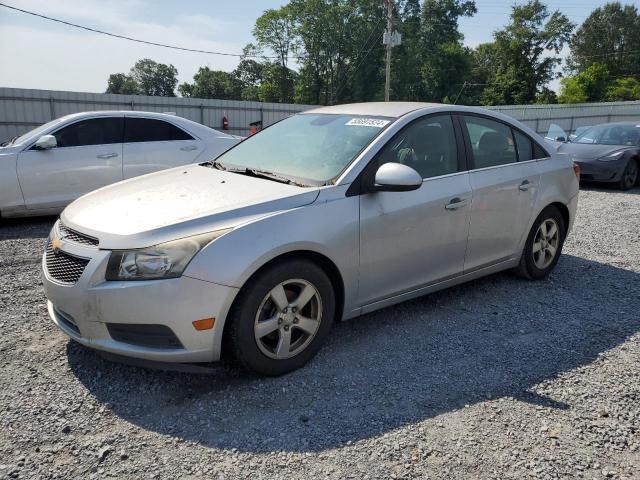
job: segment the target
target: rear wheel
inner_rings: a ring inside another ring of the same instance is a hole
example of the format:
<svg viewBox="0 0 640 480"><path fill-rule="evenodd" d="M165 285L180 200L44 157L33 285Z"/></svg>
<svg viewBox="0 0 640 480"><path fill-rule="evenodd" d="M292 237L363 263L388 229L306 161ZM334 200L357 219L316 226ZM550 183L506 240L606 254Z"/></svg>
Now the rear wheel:
<svg viewBox="0 0 640 480"><path fill-rule="evenodd" d="M556 265L560 256L566 233L563 216L555 206L549 206L542 211L534 223L530 231L525 244L517 271L522 277L533 280L538 280L546 278Z"/></svg>
<svg viewBox="0 0 640 480"><path fill-rule="evenodd" d="M229 320L228 340L232 356L239 365L252 372L272 376L284 374L301 367L317 353L329 332L334 319L335 303L333 288L329 279L322 269L315 264L306 260L288 260L269 267L246 284Z"/></svg>
<svg viewBox="0 0 640 480"><path fill-rule="evenodd" d="M622 177L619 183L619 188L623 190L628 190L635 186L638 180L638 161L634 159L630 159L627 164L623 172Z"/></svg>

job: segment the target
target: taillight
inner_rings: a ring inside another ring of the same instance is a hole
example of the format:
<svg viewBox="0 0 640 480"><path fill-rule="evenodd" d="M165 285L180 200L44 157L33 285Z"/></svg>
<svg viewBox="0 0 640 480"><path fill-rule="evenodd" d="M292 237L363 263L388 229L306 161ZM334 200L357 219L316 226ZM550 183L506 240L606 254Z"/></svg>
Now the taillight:
<svg viewBox="0 0 640 480"><path fill-rule="evenodd" d="M573 167L574 173L577 179L580 180L580 176L581 170L580 165L576 163L573 163Z"/></svg>

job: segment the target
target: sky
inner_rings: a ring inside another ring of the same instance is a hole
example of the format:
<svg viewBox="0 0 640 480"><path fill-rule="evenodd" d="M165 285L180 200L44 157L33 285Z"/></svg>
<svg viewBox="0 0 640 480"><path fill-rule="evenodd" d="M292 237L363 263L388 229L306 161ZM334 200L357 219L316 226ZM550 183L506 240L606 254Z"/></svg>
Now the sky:
<svg viewBox="0 0 640 480"><path fill-rule="evenodd" d="M109 74L128 71L138 59L149 58L162 63L172 64L178 69L180 82L190 81L201 65L230 72L237 64L238 58L185 52L138 44L77 29L0 7L0 86L10 87L91 92L104 92ZM150 41L173 44L196 49L241 53L242 48L253 39L251 33L255 20L264 10L285 4L287 0L172 0L0 0L3 3L82 25ZM476 0L478 12L474 17L463 19L459 24L467 45L474 46L491 40L492 32L500 28L508 22L510 6L523 0ZM559 9L575 22L580 24L593 9L604 4L605 0L547 0L547 4L552 10ZM558 83L554 82L552 88L557 89ZM639 0L627 0L628 4Z"/></svg>

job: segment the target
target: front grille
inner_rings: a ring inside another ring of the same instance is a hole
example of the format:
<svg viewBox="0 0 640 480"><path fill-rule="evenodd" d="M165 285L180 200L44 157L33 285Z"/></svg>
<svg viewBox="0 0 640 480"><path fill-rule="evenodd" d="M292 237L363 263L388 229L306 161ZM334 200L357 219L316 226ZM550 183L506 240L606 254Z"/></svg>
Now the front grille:
<svg viewBox="0 0 640 480"><path fill-rule="evenodd" d="M99 242L97 238L92 237L80 233L70 229L65 226L60 222L58 225L58 233L60 238L63 238L68 241L84 245L93 246L97 246Z"/></svg>
<svg viewBox="0 0 640 480"><path fill-rule="evenodd" d="M59 250L55 252L50 242L48 243L45 254L45 263L47 272L50 277L62 283L70 285L76 283L82 274L86 266L89 262L89 259L80 258Z"/></svg>
<svg viewBox="0 0 640 480"><path fill-rule="evenodd" d="M109 333L113 340L133 345L153 348L170 349L179 349L183 347L179 340L170 328L164 325L144 324L129 324L107 323L106 325Z"/></svg>

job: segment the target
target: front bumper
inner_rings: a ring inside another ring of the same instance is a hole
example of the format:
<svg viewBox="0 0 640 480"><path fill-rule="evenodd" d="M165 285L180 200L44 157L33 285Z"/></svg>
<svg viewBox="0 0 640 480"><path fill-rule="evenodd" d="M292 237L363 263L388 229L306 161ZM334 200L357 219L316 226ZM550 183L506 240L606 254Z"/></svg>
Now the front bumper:
<svg viewBox="0 0 640 480"><path fill-rule="evenodd" d="M58 328L78 342L88 347L114 354L152 361L179 363L211 362L219 360L224 320L238 289L183 276L175 279L140 281L104 281L105 271L110 252L70 242L63 242L60 250L89 260L79 279L73 285L63 284L50 276L47 270L45 255L42 262L44 291L48 299L49 315ZM167 326L179 341L171 346L148 346L114 339L109 331L122 325ZM193 320L215 317L214 327L210 330L196 331L192 324Z"/></svg>
<svg viewBox="0 0 640 480"><path fill-rule="evenodd" d="M618 182L621 178L623 172L626 165L626 160L622 159L623 160L607 161L601 161L597 160L593 161L584 161L576 160L575 162L580 166L581 172L580 177L581 181L604 182Z"/></svg>

